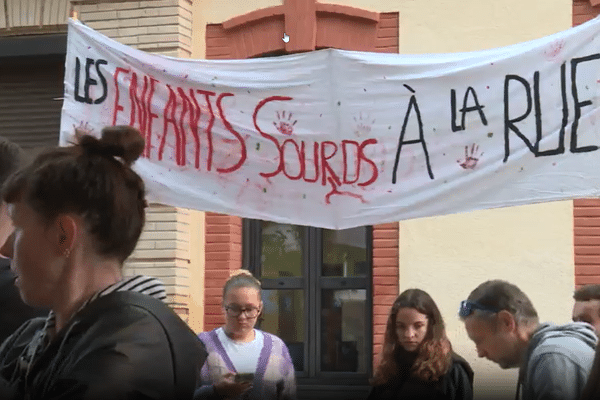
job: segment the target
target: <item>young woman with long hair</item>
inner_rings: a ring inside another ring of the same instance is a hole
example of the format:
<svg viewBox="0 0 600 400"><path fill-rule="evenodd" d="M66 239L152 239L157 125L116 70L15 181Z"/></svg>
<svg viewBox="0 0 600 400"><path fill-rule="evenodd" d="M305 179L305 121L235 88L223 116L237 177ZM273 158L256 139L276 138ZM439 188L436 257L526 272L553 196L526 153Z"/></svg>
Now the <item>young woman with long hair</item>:
<svg viewBox="0 0 600 400"><path fill-rule="evenodd" d="M446 335L443 319L437 306L429 294L419 289L409 289L399 295L392 306L387 323L380 362L371 381L373 388L367 400L426 399L468 400L473 398L472 384L473 380L473 371L464 359L453 352L451 344Z"/></svg>

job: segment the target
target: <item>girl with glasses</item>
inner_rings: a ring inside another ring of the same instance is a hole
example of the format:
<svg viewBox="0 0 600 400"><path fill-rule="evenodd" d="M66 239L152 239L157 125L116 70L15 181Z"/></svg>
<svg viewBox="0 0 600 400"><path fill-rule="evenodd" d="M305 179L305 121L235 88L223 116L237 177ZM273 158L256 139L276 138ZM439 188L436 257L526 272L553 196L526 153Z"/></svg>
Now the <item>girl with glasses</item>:
<svg viewBox="0 0 600 400"><path fill-rule="evenodd" d="M276 336L254 328L263 307L260 282L246 271L241 271L236 275L230 277L223 288L223 310L225 318L225 325L209 332L204 332L199 335L200 340L204 343L209 354L201 372L201 386L195 391L195 400L216 399L287 400L296 398L295 372L288 349L284 342Z"/></svg>
<svg viewBox="0 0 600 400"><path fill-rule="evenodd" d="M419 289L409 289L399 295L392 306L387 323L380 361L372 380L373 388L367 400L424 399L457 400L473 400L473 373L468 363L459 356L452 352L452 346L446 335L443 320L437 305L427 293Z"/></svg>

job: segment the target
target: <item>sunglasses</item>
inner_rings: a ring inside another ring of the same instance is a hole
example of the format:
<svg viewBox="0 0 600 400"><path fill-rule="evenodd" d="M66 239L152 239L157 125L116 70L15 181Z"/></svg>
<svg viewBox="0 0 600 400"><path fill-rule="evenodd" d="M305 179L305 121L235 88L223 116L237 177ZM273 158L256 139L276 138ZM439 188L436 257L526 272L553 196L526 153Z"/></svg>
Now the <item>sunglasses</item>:
<svg viewBox="0 0 600 400"><path fill-rule="evenodd" d="M458 313L460 317L465 318L472 314L474 310L478 310L490 312L495 313L499 312L500 310L494 307L485 306L477 302L469 300L463 300L460 304L459 311Z"/></svg>

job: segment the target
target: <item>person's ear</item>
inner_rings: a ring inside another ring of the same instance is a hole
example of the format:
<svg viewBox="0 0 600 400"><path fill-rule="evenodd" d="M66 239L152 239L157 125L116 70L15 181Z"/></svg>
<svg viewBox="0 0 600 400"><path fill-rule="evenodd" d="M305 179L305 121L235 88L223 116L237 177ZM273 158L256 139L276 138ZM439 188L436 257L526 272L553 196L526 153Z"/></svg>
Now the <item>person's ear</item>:
<svg viewBox="0 0 600 400"><path fill-rule="evenodd" d="M76 220L71 215L61 214L55 219L53 226L53 232L52 239L56 245L57 252L62 255L69 257L70 253L74 246L75 240L77 236L79 227Z"/></svg>
<svg viewBox="0 0 600 400"><path fill-rule="evenodd" d="M517 327L515 319L513 315L509 311L505 310L500 310L497 315L497 321L498 327L501 331L506 332L511 332L515 331Z"/></svg>

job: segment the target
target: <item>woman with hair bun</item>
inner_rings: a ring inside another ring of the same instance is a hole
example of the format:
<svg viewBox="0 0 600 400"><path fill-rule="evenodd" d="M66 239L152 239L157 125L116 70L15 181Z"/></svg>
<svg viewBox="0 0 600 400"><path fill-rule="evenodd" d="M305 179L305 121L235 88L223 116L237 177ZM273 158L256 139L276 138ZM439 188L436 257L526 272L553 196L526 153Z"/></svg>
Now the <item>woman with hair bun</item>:
<svg viewBox="0 0 600 400"><path fill-rule="evenodd" d="M463 358L452 352L452 347L446 335L442 316L437 306L429 294L419 289L409 289L399 295L392 306L386 327L380 363L376 369L372 382L373 388L367 400L425 399L430 400L473 400L473 373L471 367Z"/></svg>
<svg viewBox="0 0 600 400"><path fill-rule="evenodd" d="M284 342L276 336L254 328L263 307L260 282L247 271L242 270L229 278L223 289L223 310L226 321L224 326L211 331L201 333L199 337L205 345L209 355L201 371L202 381L194 396L194 400L215 399L275 400L292 400L296 398L296 389L295 372L288 349Z"/></svg>
<svg viewBox="0 0 600 400"><path fill-rule="evenodd" d="M186 324L163 302L166 296L163 284L155 278L140 276L124 278L122 274L123 263L134 249L144 226L146 201L144 182L130 167L144 149L144 140L136 129L125 126L103 128L100 139L76 130L76 143L72 146L51 149L40 155L29 165L12 176L3 188L2 198L8 205L14 231L0 251L12 260L11 268L17 276L15 283L23 300L30 305L51 310L47 318L32 319L20 327L0 346L0 399L153 399L176 400L193 397L198 364L205 355L201 344ZM185 348L184 359L178 349Z"/></svg>

